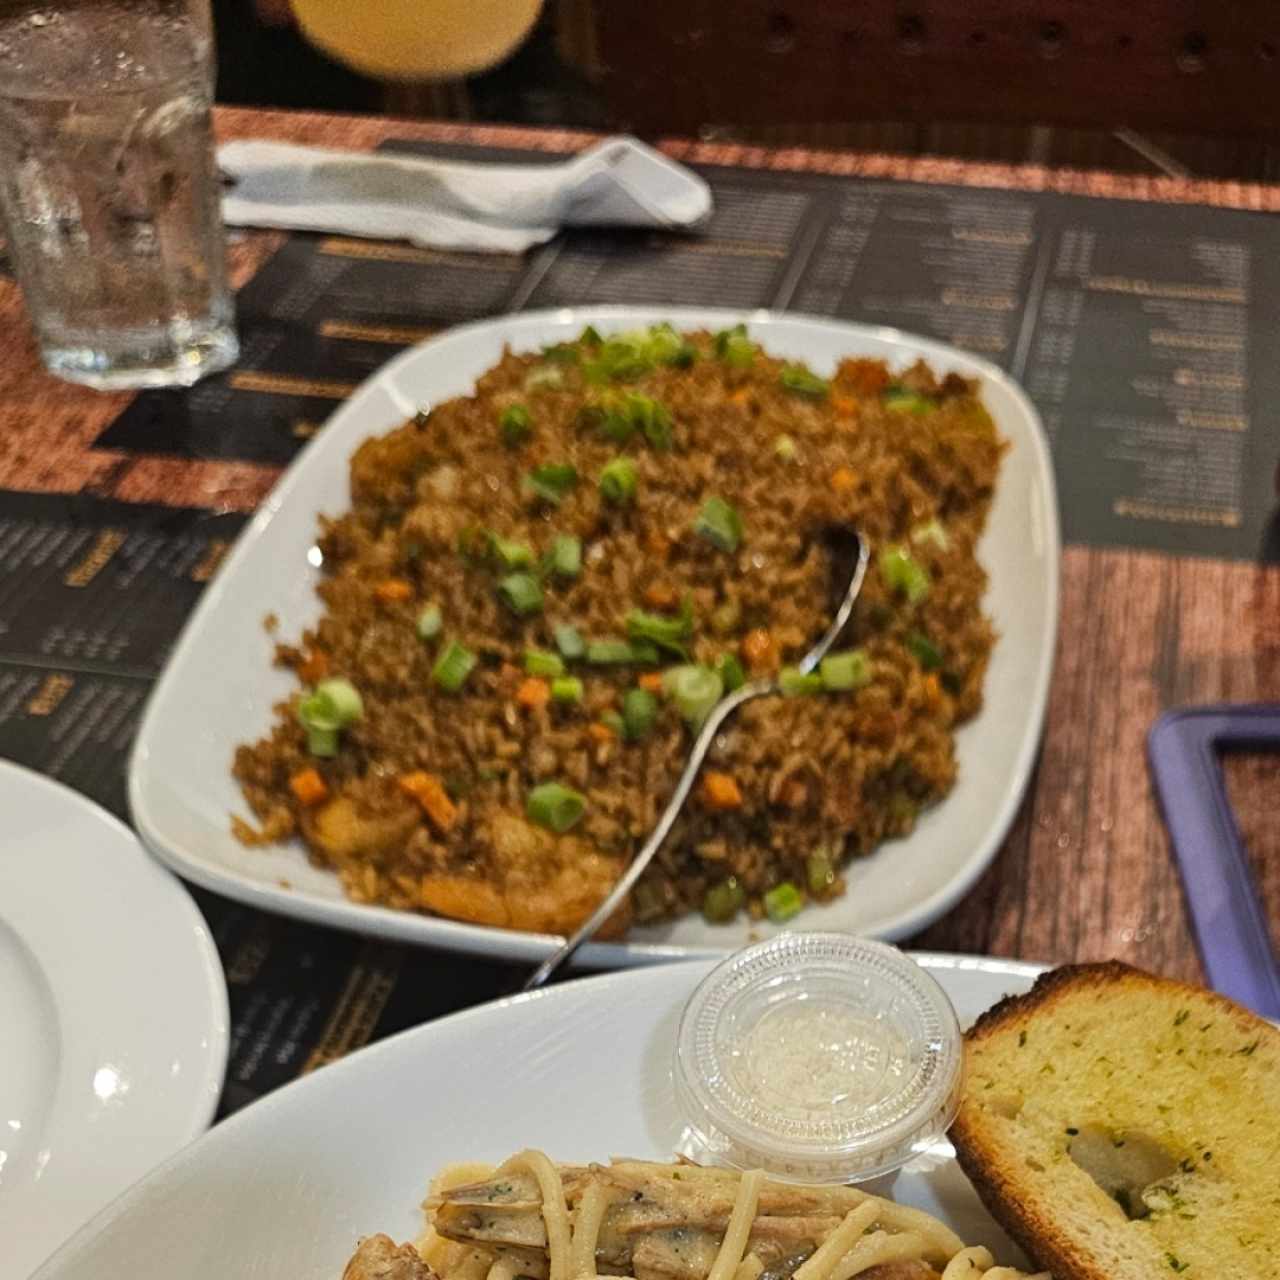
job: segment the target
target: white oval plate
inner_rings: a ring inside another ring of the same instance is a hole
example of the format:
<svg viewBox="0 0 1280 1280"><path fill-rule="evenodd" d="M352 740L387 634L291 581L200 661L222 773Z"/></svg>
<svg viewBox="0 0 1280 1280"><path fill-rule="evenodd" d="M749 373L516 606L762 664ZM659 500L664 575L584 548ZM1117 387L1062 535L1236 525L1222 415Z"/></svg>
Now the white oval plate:
<svg viewBox="0 0 1280 1280"><path fill-rule="evenodd" d="M178 881L156 865L125 826L69 788L11 764L0 762L0 811L5 823L0 849L0 1280L21 1280L93 1214L208 1127L220 1092L229 1041L227 996L220 962L203 919Z"/></svg>
<svg viewBox="0 0 1280 1280"><path fill-rule="evenodd" d="M231 836L228 815L245 807L229 772L235 746L268 731L272 706L291 692L291 676L271 666L275 641L262 627L268 612L279 617L278 637L294 638L318 617L317 572L308 562L320 515L349 508L348 459L362 439L397 425L423 405L472 391L475 378L498 361L505 345L524 351L573 337L589 322L605 333L670 319L678 328L721 328L742 321L771 353L805 360L824 373L845 356L881 357L898 369L924 357L937 369L979 378L986 405L1010 445L979 554L991 577L986 602L999 636L987 675L985 710L957 734L959 780L951 796L924 816L913 834L848 867L848 893L832 906L802 912L797 925L897 940L926 926L960 900L995 856L1030 776L1044 715L1057 629L1060 540L1053 470L1039 418L1023 392L994 365L947 346L890 330L768 312L745 313L675 308L591 308L520 314L458 328L400 355L354 393L295 462L248 527L190 620L148 705L131 761L129 792L134 821L145 842L178 873L208 888L265 909L394 939L523 960L542 958L555 943L546 935L505 931L349 902L334 876L309 864L300 844L247 849ZM769 925L714 926L693 915L665 926L635 929L625 943L597 944L579 952L583 964L607 967L726 952L772 931Z"/></svg>
<svg viewBox="0 0 1280 1280"><path fill-rule="evenodd" d="M360 1237L380 1231L405 1241L421 1233L420 1203L430 1177L446 1163L474 1160L497 1162L529 1145L565 1161L603 1160L614 1154L669 1160L681 1136L669 1066L679 1009L709 967L706 962L584 979L482 1006L403 1033L291 1084L227 1120L129 1193L71 1241L33 1280L98 1280L106 1275L153 1280L304 1276L311 1280L338 1280ZM985 1243L1007 1263L1020 1258L981 1206L945 1142L898 1177L892 1196L940 1216L969 1243ZM973 957L922 955L915 957L943 984L965 1026L999 998L1028 990L1041 966Z"/></svg>

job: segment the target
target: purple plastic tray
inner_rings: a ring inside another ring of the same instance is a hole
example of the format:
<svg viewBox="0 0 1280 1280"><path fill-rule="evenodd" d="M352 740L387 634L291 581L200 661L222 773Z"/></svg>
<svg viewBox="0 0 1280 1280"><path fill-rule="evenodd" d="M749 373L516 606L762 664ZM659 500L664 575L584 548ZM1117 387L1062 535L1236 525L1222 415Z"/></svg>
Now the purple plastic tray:
<svg viewBox="0 0 1280 1280"><path fill-rule="evenodd" d="M1149 734L1149 759L1184 886L1197 943L1210 986L1267 1018L1280 1019L1280 969L1273 951L1263 907L1251 874L1247 853L1229 802L1219 755L1230 750L1280 750L1280 706L1209 706L1172 711L1159 719Z"/></svg>

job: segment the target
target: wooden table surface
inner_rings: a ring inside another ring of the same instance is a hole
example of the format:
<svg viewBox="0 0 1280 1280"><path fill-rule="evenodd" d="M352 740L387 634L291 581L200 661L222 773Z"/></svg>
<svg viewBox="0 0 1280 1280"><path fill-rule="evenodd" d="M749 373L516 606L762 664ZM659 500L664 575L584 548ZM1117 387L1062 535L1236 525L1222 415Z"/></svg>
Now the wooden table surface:
<svg viewBox="0 0 1280 1280"><path fill-rule="evenodd" d="M1000 854L973 891L959 906L912 942L921 947L1059 962L1115 957L1174 976L1202 978L1180 885L1152 791L1145 753L1146 733L1166 708L1192 703L1280 701L1280 567L1070 545L1063 557L1061 625L1043 749L1027 797ZM90 452L90 444L129 399L124 394L99 394L57 381L42 371L23 316L19 289L5 278L0 281L0 488L45 492L89 492L123 500L249 511L258 504L278 476L277 468L255 464ZM1280 210L1280 193L1268 188L886 157L755 150L673 142L670 152L693 160L1174 201L1198 201L1254 209ZM224 138L258 136L363 148L391 135L558 149L583 144L584 134L223 109L217 127ZM1255 756L1230 763L1230 785L1274 931L1280 935L1280 823L1275 818L1280 762ZM239 237L231 255L234 279L242 284L282 240L278 233L252 232Z"/></svg>

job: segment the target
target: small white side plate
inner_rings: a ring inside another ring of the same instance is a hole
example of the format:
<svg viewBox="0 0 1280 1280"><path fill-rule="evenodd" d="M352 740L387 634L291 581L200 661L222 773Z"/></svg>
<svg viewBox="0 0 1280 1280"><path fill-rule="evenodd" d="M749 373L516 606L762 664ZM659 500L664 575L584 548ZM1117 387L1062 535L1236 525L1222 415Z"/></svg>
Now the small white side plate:
<svg viewBox="0 0 1280 1280"><path fill-rule="evenodd" d="M228 1010L223 973L204 921L180 883L149 858L127 827L73 791L24 769L0 761L0 807L5 829L0 848L0 1280L22 1280L68 1236L125 1189L208 1127L220 1092L227 1054Z"/></svg>
<svg viewBox="0 0 1280 1280"><path fill-rule="evenodd" d="M431 1176L447 1163L475 1160L495 1162L531 1145L562 1161L585 1162L618 1155L669 1160L681 1136L669 1067L679 1010L710 965L697 962L585 979L476 1008L405 1032L287 1086L232 1117L146 1180L70 1242L33 1280L147 1280L305 1277L309 1280L338 1280L360 1237L382 1230L400 1240L417 1238L423 1224L419 1205ZM969 1243L988 1244L1004 1262L1020 1258L982 1207L944 1142L897 1177L892 1196L941 1217ZM1042 969L1032 964L958 956L916 956L944 986L965 1026L1003 995L1026 991Z"/></svg>
<svg viewBox="0 0 1280 1280"><path fill-rule="evenodd" d="M475 378L497 362L505 346L524 351L573 337L589 322L605 333L668 320L678 327L719 329L743 321L769 352L806 361L823 373L847 356L883 358L898 370L923 357L938 369L978 378L985 403L1009 445L979 555L991 578L985 603L999 635L987 676L984 711L957 734L959 782L944 802L924 816L911 838L888 843L847 870L848 894L829 907L804 911L795 924L896 940L921 929L957 903L989 864L1011 822L1030 775L1044 715L1057 631L1060 541L1052 465L1037 413L1021 389L993 365L951 347L891 330L767 312L615 307L518 314L455 329L395 358L351 396L297 460L249 526L190 621L148 706L130 764L130 801L137 830L157 855L188 879L258 907L338 927L438 947L527 960L547 955L555 940L352 903L345 899L335 877L309 863L300 844L247 849L230 835L229 814L246 810L229 772L235 746L268 731L273 705L289 695L293 679L271 665L274 642L262 626L268 613L278 616L280 637L293 639L318 616L317 571L308 561L321 513L335 514L349 508L348 459L362 439L395 426L425 404L472 391ZM772 931L769 924L714 926L692 915L664 927L636 929L625 943L588 946L578 954L582 964L606 967L722 953Z"/></svg>

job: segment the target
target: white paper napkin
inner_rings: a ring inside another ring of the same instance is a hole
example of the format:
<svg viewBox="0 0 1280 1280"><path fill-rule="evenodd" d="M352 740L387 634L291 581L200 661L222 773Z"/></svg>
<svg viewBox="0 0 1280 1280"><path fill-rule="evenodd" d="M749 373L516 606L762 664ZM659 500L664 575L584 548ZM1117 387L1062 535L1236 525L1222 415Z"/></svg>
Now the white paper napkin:
<svg viewBox="0 0 1280 1280"><path fill-rule="evenodd" d="M593 146L570 161L539 165L465 163L404 156L329 150L263 141L235 141L218 148L218 164L233 184L223 198L223 220L232 225L311 230L382 239L404 239L421 246L517 253L551 238L563 226L593 225L691 228L708 218L712 205L710 190L704 180L632 137L614 137Z"/></svg>

